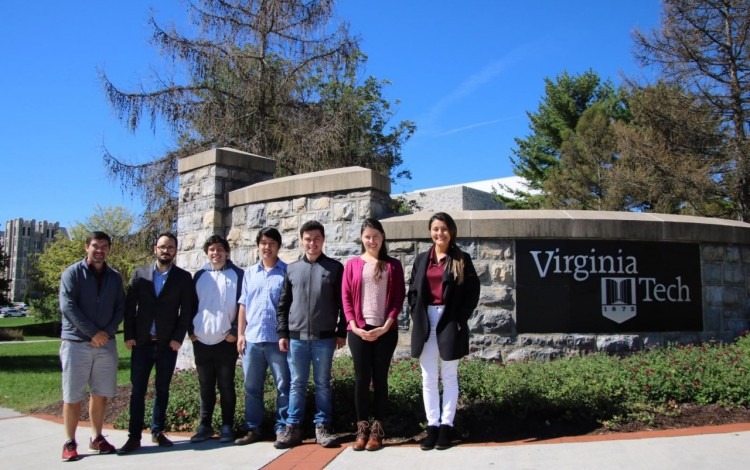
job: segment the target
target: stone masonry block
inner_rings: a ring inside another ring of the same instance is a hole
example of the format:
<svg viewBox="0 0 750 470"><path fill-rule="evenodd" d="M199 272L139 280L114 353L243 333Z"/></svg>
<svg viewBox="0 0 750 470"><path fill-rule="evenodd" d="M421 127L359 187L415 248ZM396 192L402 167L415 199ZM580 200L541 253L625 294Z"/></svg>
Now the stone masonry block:
<svg viewBox="0 0 750 470"><path fill-rule="evenodd" d="M298 197L300 198L296 198L292 199L292 210L295 212L302 212L306 210L307 201L307 197Z"/></svg>
<svg viewBox="0 0 750 470"><path fill-rule="evenodd" d="M350 201L348 202L338 202L334 203L333 212L333 221L349 221L353 220L355 213L355 203Z"/></svg>
<svg viewBox="0 0 750 470"><path fill-rule="evenodd" d="M725 263L723 267L723 281L725 285L734 286L740 286L744 284L744 267L740 265L734 265Z"/></svg>
<svg viewBox="0 0 750 470"><path fill-rule="evenodd" d="M744 264L749 265L750 265L750 246L742 246L741 249L741 259Z"/></svg>
<svg viewBox="0 0 750 470"><path fill-rule="evenodd" d="M392 256L396 256L397 254L401 254L414 253L415 247L413 242L404 242L398 241L400 242L388 242L388 248L389 252ZM386 238L387 240L387 233Z"/></svg>
<svg viewBox="0 0 750 470"><path fill-rule="evenodd" d="M242 232L238 227L231 228L226 238L231 248L235 248L240 246L241 238L241 234Z"/></svg>
<svg viewBox="0 0 750 470"><path fill-rule="evenodd" d="M724 261L724 247L716 245L703 245L701 252L701 258L706 262L720 262Z"/></svg>
<svg viewBox="0 0 750 470"><path fill-rule="evenodd" d="M704 289L704 303L711 307L721 307L723 304L723 294L724 288L715 286L705 286Z"/></svg>
<svg viewBox="0 0 750 470"><path fill-rule="evenodd" d="M316 197L312 199L310 205L309 210L320 211L318 210L330 209L331 201L330 197Z"/></svg>
<svg viewBox="0 0 750 470"><path fill-rule="evenodd" d="M290 208L290 201L274 201L266 204L266 215L268 216L279 217L285 215L289 212Z"/></svg>
<svg viewBox="0 0 750 470"><path fill-rule="evenodd" d="M512 251L510 242L501 242L489 241L481 244L478 250L478 258L480 259L503 260L510 259Z"/></svg>
<svg viewBox="0 0 750 470"><path fill-rule="evenodd" d="M703 279L704 285L721 285L722 279L722 268L721 264L717 263L703 263Z"/></svg>
<svg viewBox="0 0 750 470"><path fill-rule="evenodd" d="M492 284L492 280L489 267L487 263L479 261L475 261L474 266L478 276L481 285L488 286Z"/></svg>
<svg viewBox="0 0 750 470"><path fill-rule="evenodd" d="M280 219L280 230L285 232L288 231L296 231L300 226L299 222L299 218L296 216L292 216L290 217L285 217Z"/></svg>
<svg viewBox="0 0 750 470"><path fill-rule="evenodd" d="M513 264L509 262L504 262L491 265L492 275L492 281L498 283L502 284L509 285L514 283L513 268Z"/></svg>
<svg viewBox="0 0 750 470"><path fill-rule="evenodd" d="M222 228L221 223L222 219L220 211L210 211L203 214L203 221L202 228L206 229L210 229L219 230Z"/></svg>
<svg viewBox="0 0 750 470"><path fill-rule="evenodd" d="M260 228L264 226L266 222L266 209L264 204L253 204L247 206L247 212L245 220L248 227L256 228Z"/></svg>
<svg viewBox="0 0 750 470"><path fill-rule="evenodd" d="M742 304L742 300L746 297L744 289L732 287L725 287L723 290L722 302L725 308L736 307Z"/></svg>
<svg viewBox="0 0 750 470"><path fill-rule="evenodd" d="M741 261L741 253L739 247L735 246L727 246L725 252L725 261L729 263L736 263Z"/></svg>
<svg viewBox="0 0 750 470"><path fill-rule="evenodd" d="M344 241L344 228L343 224L338 223L334 224L324 224L326 244L335 243L340 243Z"/></svg>
<svg viewBox="0 0 750 470"><path fill-rule="evenodd" d="M347 242L356 245L359 249L361 245L361 228L360 224L348 224L345 228L346 235L345 238Z"/></svg>

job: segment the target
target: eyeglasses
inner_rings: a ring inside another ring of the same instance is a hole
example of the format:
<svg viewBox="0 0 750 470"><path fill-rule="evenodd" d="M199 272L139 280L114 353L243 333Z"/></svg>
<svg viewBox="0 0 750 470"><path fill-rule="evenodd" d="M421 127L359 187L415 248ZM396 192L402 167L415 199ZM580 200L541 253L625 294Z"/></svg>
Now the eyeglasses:
<svg viewBox="0 0 750 470"><path fill-rule="evenodd" d="M157 246L157 248L158 250L163 252L170 251L175 251L177 247L173 246Z"/></svg>

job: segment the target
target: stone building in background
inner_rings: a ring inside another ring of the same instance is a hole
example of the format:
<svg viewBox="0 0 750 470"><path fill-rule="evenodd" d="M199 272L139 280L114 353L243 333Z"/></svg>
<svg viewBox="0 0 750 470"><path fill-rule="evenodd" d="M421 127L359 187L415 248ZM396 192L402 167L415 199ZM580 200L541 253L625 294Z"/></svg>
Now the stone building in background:
<svg viewBox="0 0 750 470"><path fill-rule="evenodd" d="M498 194L509 197L514 196L506 189L529 191L521 177L517 176L507 177L417 190L395 195L394 199L402 201L402 204L424 211L500 210L506 208L504 204L495 199L494 194Z"/></svg>
<svg viewBox="0 0 750 470"><path fill-rule="evenodd" d="M34 297L33 282L31 278L31 264L34 255L42 252L47 244L54 240L55 235L60 232L67 236L67 230L57 222L51 222L44 220L38 221L34 219L28 220L17 218L6 222L2 245L9 258L8 266L5 271L5 278L10 280L8 297L11 301L18 302L22 301L27 297Z"/></svg>

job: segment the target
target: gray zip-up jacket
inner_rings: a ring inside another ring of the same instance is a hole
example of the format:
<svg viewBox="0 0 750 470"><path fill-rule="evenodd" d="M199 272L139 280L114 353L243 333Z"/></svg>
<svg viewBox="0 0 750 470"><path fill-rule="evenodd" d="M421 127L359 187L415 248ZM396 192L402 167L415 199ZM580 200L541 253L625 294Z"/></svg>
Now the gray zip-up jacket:
<svg viewBox="0 0 750 470"><path fill-rule="evenodd" d="M344 265L322 253L313 264L305 257L288 265L277 309L277 332L280 339L324 339L336 337L346 338L346 324L341 301L341 290Z"/></svg>
<svg viewBox="0 0 750 470"><path fill-rule="evenodd" d="M95 274L85 259L68 267L61 276L59 297L62 316L62 339L88 342L99 331L105 331L112 339L123 319L125 307L125 295L121 275L115 270L105 264L105 271L99 288Z"/></svg>

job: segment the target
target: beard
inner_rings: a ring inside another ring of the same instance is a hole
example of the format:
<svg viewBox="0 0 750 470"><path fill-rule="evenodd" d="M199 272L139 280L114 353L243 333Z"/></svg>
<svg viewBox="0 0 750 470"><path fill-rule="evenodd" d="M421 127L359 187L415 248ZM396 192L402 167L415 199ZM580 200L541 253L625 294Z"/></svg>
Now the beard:
<svg viewBox="0 0 750 470"><path fill-rule="evenodd" d="M164 257L157 257L157 263L161 266L169 266L172 262L174 258L175 257L162 256Z"/></svg>

